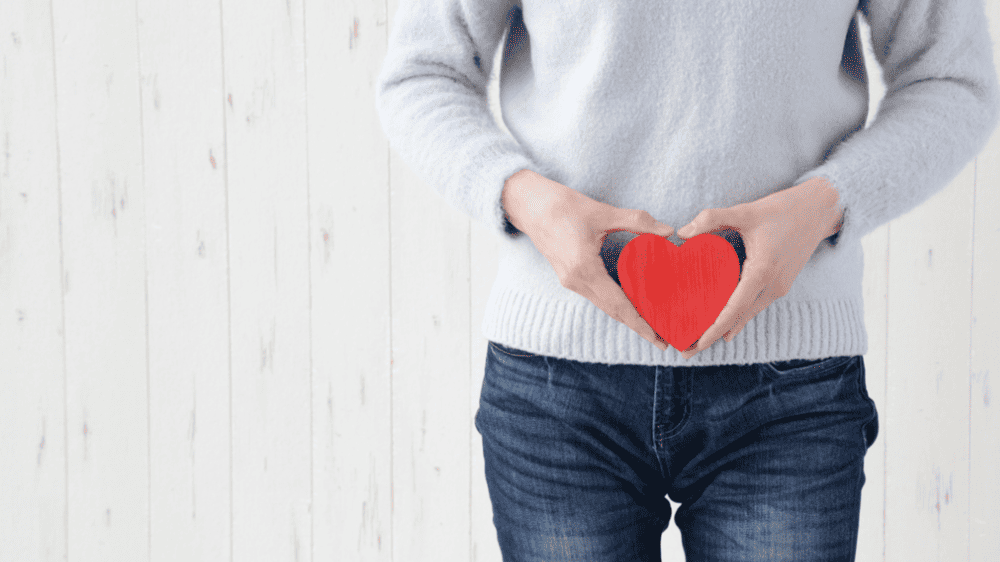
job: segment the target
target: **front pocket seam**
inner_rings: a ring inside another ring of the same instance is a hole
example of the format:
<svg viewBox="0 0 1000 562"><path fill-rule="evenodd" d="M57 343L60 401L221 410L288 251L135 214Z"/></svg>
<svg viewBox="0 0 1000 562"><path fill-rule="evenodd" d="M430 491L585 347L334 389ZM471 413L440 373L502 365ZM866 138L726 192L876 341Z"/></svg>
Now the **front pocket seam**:
<svg viewBox="0 0 1000 562"><path fill-rule="evenodd" d="M503 349L500 344L490 341L489 343L493 348L506 355L514 357L521 357L534 358L539 357L539 355L531 354L519 354L511 353Z"/></svg>
<svg viewBox="0 0 1000 562"><path fill-rule="evenodd" d="M771 364L781 361L768 362L762 363L767 369L771 376L781 379L796 378L810 375L830 369L840 367L848 363L853 358L850 356L833 356L826 358L822 358L819 362L804 366L797 367L783 371L777 369Z"/></svg>

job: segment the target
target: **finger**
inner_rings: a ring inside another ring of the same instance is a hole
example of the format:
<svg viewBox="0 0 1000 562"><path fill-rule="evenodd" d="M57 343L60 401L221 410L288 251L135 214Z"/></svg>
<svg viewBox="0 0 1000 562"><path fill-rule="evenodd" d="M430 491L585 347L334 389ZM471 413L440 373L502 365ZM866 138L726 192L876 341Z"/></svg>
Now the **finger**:
<svg viewBox="0 0 1000 562"><path fill-rule="evenodd" d="M736 335L743 331L749 321L758 315L774 301L772 300L761 297L754 304L752 310L724 334L722 334L722 339L726 340L726 343L731 343L736 337Z"/></svg>
<svg viewBox="0 0 1000 562"><path fill-rule="evenodd" d="M718 208L706 209L702 211L689 223L677 231L678 236L685 239L691 238L700 234L731 228L739 231L743 223L739 206L727 208Z"/></svg>
<svg viewBox="0 0 1000 562"><path fill-rule="evenodd" d="M696 350L700 351L710 347L725 334L748 322L760 309L758 305L762 298L762 291L750 297L750 302L743 301L741 304L732 306L727 305L728 310L724 310L717 320L698 340Z"/></svg>
<svg viewBox="0 0 1000 562"><path fill-rule="evenodd" d="M689 359L698 353L703 350L699 346L699 342L695 342L693 345L686 350L682 351L681 354L685 359Z"/></svg>
<svg viewBox="0 0 1000 562"><path fill-rule="evenodd" d="M602 227L607 232L628 231L636 234L651 233L666 237L673 235L674 229L670 226L656 220L651 214L644 210L636 209L624 209L616 208L616 212L611 215L611 220Z"/></svg>
<svg viewBox="0 0 1000 562"><path fill-rule="evenodd" d="M732 328L723 335L725 341L730 342L741 332L749 321L754 318L770 305L775 300L762 295L755 303L751 311Z"/></svg>
<svg viewBox="0 0 1000 562"><path fill-rule="evenodd" d="M765 291L767 287L763 274L748 259L745 273L727 303L715 321L698 340L692 355L711 346L726 332L734 328L738 323L748 321L753 315L749 314L753 309L756 302Z"/></svg>
<svg viewBox="0 0 1000 562"><path fill-rule="evenodd" d="M630 328L662 350L666 350L668 345L639 314L620 287L614 283L601 264L599 274L592 275L591 280L587 285L590 294L585 296L607 314Z"/></svg>
<svg viewBox="0 0 1000 562"><path fill-rule="evenodd" d="M758 298L754 303L751 309L738 322L723 335L727 342L731 342L739 332L743 330L748 322L754 318L775 301L773 294L769 292L765 291Z"/></svg>

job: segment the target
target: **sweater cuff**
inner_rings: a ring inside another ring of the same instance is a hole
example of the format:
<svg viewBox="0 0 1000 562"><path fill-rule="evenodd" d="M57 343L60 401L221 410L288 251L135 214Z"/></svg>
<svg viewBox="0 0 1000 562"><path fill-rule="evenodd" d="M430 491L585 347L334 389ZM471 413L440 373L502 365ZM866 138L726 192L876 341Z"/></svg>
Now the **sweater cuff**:
<svg viewBox="0 0 1000 562"><path fill-rule="evenodd" d="M509 220L502 206L502 194L505 182L511 176L523 169L537 170L537 167L513 139L504 139L503 141L487 146L475 156L465 169L464 185L474 190L473 197L477 199L474 204L475 218L496 234L511 239L518 237L522 233Z"/></svg>
<svg viewBox="0 0 1000 562"><path fill-rule="evenodd" d="M503 223L504 233L512 237L517 237L522 232L514 226L509 220L505 212L504 215Z"/></svg>

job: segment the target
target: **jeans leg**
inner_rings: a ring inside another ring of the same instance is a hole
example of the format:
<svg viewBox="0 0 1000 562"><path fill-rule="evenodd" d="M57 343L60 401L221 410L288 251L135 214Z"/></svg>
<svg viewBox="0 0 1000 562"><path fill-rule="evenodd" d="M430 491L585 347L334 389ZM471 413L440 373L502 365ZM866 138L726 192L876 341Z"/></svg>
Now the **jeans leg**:
<svg viewBox="0 0 1000 562"><path fill-rule="evenodd" d="M660 538L670 518L671 509L657 459L652 447L651 419L655 367L582 363L539 356L490 342L476 426L482 436L486 474L499 544L505 562L578 561L606 562L660 561Z"/></svg>
<svg viewBox="0 0 1000 562"><path fill-rule="evenodd" d="M741 372L701 377L701 400L695 403L696 423L679 440L687 443L675 445L673 466L681 466L671 495L681 502L675 520L681 532L687 561L854 561L863 482L863 460L877 433L877 412L864 387L863 359L859 356L799 362L797 367L781 371L770 364L751 366Z"/></svg>

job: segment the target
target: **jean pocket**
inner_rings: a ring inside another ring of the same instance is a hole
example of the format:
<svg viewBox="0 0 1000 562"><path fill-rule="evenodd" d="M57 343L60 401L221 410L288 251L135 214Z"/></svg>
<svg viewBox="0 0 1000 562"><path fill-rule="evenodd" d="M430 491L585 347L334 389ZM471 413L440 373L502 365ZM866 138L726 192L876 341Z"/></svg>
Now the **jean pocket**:
<svg viewBox="0 0 1000 562"><path fill-rule="evenodd" d="M512 357L527 358L534 358L541 356L534 354L525 351L510 347L491 341L489 341L490 347L499 352Z"/></svg>
<svg viewBox="0 0 1000 562"><path fill-rule="evenodd" d="M762 363L765 371L773 377L786 380L792 378L816 376L828 373L844 366L852 360L853 356L836 356L820 359L799 359Z"/></svg>

